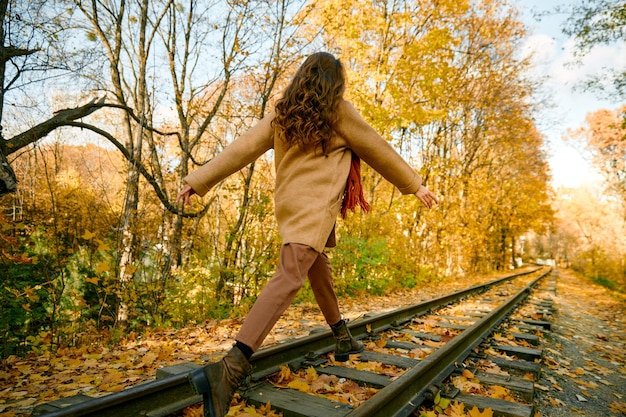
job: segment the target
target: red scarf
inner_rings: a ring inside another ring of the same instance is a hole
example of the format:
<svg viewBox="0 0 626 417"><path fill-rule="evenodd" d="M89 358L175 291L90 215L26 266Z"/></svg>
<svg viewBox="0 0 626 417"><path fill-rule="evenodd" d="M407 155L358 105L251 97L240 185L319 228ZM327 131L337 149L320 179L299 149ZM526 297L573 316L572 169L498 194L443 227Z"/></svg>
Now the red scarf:
<svg viewBox="0 0 626 417"><path fill-rule="evenodd" d="M366 213L370 212L371 207L365 199L363 193L361 181L360 164L360 158L352 151L352 156L350 170L346 183L341 210L341 215L344 220L346 216L348 209L352 210L354 212L357 205Z"/></svg>

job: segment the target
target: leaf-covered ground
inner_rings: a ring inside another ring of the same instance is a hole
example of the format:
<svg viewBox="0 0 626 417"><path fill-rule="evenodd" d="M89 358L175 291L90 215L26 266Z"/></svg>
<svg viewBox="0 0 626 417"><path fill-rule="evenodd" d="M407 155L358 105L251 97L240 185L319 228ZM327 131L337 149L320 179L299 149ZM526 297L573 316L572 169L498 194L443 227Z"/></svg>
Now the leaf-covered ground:
<svg viewBox="0 0 626 417"><path fill-rule="evenodd" d="M233 338L241 324L242 318L219 321L209 321L200 325L178 330L168 329L154 330L141 335L131 334L119 343L111 345L105 337L95 338L89 346L61 349L55 352L45 351L22 358L10 357L0 369L0 416L6 417L30 415L35 405L78 394L100 396L122 390L140 382L154 379L157 368L187 361L202 363L220 355L232 345ZM566 416L573 415L606 416L626 414L626 398L623 398L626 379L624 343L626 339L624 321L625 306L601 287L591 284L567 271L561 271L555 303L557 310L553 320L555 324L546 352L547 369L539 383L539 416ZM475 284L477 280L466 278L448 282L432 283L417 289L398 292L382 297L361 296L340 300L346 318L353 319L373 310L378 312L421 301ZM287 338L306 335L315 327L323 326L323 319L316 305L307 303L291 306L266 340L266 346ZM254 410L242 403L230 410L232 416L272 415L272 411ZM200 407L185 410L187 416L201 416ZM484 283L494 276L478 280Z"/></svg>
<svg viewBox="0 0 626 417"><path fill-rule="evenodd" d="M553 417L577 416L605 417L626 415L626 299L610 292L604 288L578 277L568 270L559 270L555 300L556 312L551 320L553 324L551 332L546 332L547 339L545 344L542 376L536 385L538 394L538 404L541 415Z"/></svg>

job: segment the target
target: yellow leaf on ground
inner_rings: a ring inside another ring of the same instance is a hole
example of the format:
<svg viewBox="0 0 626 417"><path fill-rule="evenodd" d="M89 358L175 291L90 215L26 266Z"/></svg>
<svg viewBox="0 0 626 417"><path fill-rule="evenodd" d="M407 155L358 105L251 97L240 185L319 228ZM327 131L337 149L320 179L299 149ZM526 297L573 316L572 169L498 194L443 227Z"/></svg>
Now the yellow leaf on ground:
<svg viewBox="0 0 626 417"><path fill-rule="evenodd" d="M295 389L302 392L310 392L311 390L309 384L308 385L305 381L299 380L295 380L290 382L287 386L288 388Z"/></svg>
<svg viewBox="0 0 626 417"><path fill-rule="evenodd" d="M493 417L493 410L490 408L485 408L481 413L479 410L475 405L474 408L467 412L470 417Z"/></svg>
<svg viewBox="0 0 626 417"><path fill-rule="evenodd" d="M497 385L495 385L490 387L489 391L491 398L502 399L506 399L508 396L508 390L504 387Z"/></svg>
<svg viewBox="0 0 626 417"><path fill-rule="evenodd" d="M609 403L609 408L612 412L620 414L626 414L626 402L614 402L610 404Z"/></svg>
<svg viewBox="0 0 626 417"><path fill-rule="evenodd" d="M309 366L306 370L306 380L309 382L311 382L317 379L318 377L317 371L311 366Z"/></svg>
<svg viewBox="0 0 626 417"><path fill-rule="evenodd" d="M15 403L12 403L11 406L17 408L27 408L33 405L37 400L36 398L29 398L25 399Z"/></svg>
<svg viewBox="0 0 626 417"><path fill-rule="evenodd" d="M158 357L158 354L156 353L151 352L147 352L142 358L138 367L149 366L153 364Z"/></svg>
<svg viewBox="0 0 626 417"><path fill-rule="evenodd" d="M257 411L253 406L249 406L244 408L244 413L239 415L243 417L246 416L258 416L260 415Z"/></svg>
<svg viewBox="0 0 626 417"><path fill-rule="evenodd" d="M562 400L554 398L550 398L549 400L552 405L555 406L564 406L565 404Z"/></svg>
<svg viewBox="0 0 626 417"><path fill-rule="evenodd" d="M449 406L451 402L451 400L447 398L441 398L438 404L437 404L442 410L446 410Z"/></svg>
<svg viewBox="0 0 626 417"><path fill-rule="evenodd" d="M291 369L287 366L282 366L281 365L277 383L280 383L291 379Z"/></svg>
<svg viewBox="0 0 626 417"><path fill-rule="evenodd" d="M507 337L506 337L499 333L494 333L493 337L494 339L495 340L499 342L506 342L510 339Z"/></svg>
<svg viewBox="0 0 626 417"><path fill-rule="evenodd" d="M447 414L449 413L450 417L464 417L466 416L465 411L465 406L463 402L459 403L458 401L454 401L446 411L446 415Z"/></svg>

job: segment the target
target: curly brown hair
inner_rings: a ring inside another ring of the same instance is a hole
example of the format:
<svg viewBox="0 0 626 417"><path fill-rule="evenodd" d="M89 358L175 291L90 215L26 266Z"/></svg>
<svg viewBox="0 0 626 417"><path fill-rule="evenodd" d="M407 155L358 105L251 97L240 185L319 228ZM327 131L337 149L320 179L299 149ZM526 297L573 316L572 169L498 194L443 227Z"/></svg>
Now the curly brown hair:
<svg viewBox="0 0 626 417"><path fill-rule="evenodd" d="M340 61L331 54L326 52L318 52L309 56L297 71L292 80L275 106L276 113L272 123L280 137L289 146L296 144L304 148L320 146L326 154L326 146L331 138L334 124L336 120L336 109L344 93L346 80L344 68Z"/></svg>

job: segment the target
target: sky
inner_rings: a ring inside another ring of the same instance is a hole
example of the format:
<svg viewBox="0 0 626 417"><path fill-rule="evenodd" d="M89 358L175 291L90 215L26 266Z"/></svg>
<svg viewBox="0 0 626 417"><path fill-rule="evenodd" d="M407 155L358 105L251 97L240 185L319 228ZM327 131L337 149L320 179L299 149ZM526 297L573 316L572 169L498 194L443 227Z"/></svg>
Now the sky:
<svg viewBox="0 0 626 417"><path fill-rule="evenodd" d="M581 65L570 65L573 61L573 42L561 32L562 23L567 18L565 14L550 13L549 16L538 19L536 13L554 11L556 6L578 4L582 0L513 0L513 4L522 12L522 18L528 27L528 35L523 48L528 53L533 53L533 66L532 70L535 75L548 77L541 94L548 94L555 107L536 116L537 126L546 139L554 187L575 187L599 181L599 176L583 156L584 152L579 144L563 140L569 129L575 129L584 125L586 114L601 109L617 109L620 103L600 99L596 95L575 90L574 86L584 79L587 74L596 73L606 66L626 66L626 41L616 45L595 47L583 60Z"/></svg>

